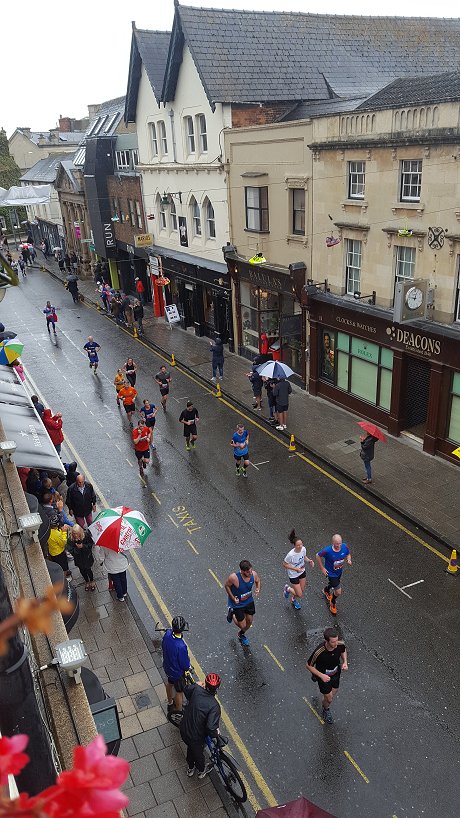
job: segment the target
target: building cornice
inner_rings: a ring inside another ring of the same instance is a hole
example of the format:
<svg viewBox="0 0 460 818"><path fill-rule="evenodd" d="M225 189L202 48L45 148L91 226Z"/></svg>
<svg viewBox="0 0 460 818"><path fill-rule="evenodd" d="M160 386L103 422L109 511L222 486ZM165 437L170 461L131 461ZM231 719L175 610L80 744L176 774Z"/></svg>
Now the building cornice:
<svg viewBox="0 0 460 818"><path fill-rule="evenodd" d="M223 173L225 169L223 164L217 165L213 163L195 163L197 164L182 163L176 162L178 163L146 164L140 163L136 165L136 171L155 173L163 172L168 173L176 173L180 172L191 173L196 173L203 171L209 173L212 171Z"/></svg>
<svg viewBox="0 0 460 818"><path fill-rule="evenodd" d="M456 144L460 143L460 128L442 128L415 132L411 134L404 133L398 134L387 133L378 135L374 137L349 137L341 139L313 142L307 146L314 152L325 150L342 150L348 148L355 148L371 149L377 147L399 147L417 145L429 145Z"/></svg>

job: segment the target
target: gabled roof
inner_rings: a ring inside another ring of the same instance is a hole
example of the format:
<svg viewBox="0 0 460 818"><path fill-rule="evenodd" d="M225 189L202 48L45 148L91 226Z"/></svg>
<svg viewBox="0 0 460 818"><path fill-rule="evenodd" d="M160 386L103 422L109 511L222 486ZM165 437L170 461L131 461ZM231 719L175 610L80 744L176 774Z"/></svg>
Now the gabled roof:
<svg viewBox="0 0 460 818"><path fill-rule="evenodd" d="M460 71L451 72L424 77L409 77L397 79L375 94L368 98L359 106L359 110L370 110L424 104L435 104L443 102L460 101Z"/></svg>
<svg viewBox="0 0 460 818"><path fill-rule="evenodd" d="M372 94L397 77L456 70L460 69L460 19L379 17L243 11L176 6L174 22L161 100L170 101L174 96L184 43L188 45L211 106L218 102L239 103L278 101L322 100L332 96L347 97Z"/></svg>
<svg viewBox="0 0 460 818"><path fill-rule="evenodd" d="M79 181L75 175L75 167L72 159L66 159L60 162L61 167L58 172L58 175L63 174L67 176L71 184L72 190L76 193L82 193L82 187Z"/></svg>
<svg viewBox="0 0 460 818"><path fill-rule="evenodd" d="M21 177L20 182L32 182L53 183L55 182L61 161L73 159L73 155L68 153L64 154L53 154L50 156L40 160Z"/></svg>
<svg viewBox="0 0 460 818"><path fill-rule="evenodd" d="M121 96L116 98L106 101L98 105L96 113L91 118L84 136L85 141L89 137L93 136L112 135L122 118L125 106L125 97Z"/></svg>
<svg viewBox="0 0 460 818"><path fill-rule="evenodd" d="M136 29L134 23L133 25L129 70L125 112L125 123L135 122L139 86L142 64L144 67L157 102L159 102L167 60L171 33L166 31L156 31Z"/></svg>
<svg viewBox="0 0 460 818"><path fill-rule="evenodd" d="M36 145L37 145L42 137L52 144L56 144L51 141L51 136L58 138L59 142L70 144L79 144L84 135L84 132L67 132L53 131L29 132L17 127L16 132L20 133Z"/></svg>

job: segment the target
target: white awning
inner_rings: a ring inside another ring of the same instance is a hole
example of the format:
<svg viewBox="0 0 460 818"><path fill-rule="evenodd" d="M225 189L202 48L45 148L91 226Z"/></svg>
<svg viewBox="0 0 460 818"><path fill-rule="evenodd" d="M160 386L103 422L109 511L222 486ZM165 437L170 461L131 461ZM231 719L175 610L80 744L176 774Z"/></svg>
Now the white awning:
<svg viewBox="0 0 460 818"><path fill-rule="evenodd" d="M51 197L52 185L48 184L40 185L13 186L7 191L1 188L0 191L0 206L5 207L12 207L32 205L45 204L49 202Z"/></svg>

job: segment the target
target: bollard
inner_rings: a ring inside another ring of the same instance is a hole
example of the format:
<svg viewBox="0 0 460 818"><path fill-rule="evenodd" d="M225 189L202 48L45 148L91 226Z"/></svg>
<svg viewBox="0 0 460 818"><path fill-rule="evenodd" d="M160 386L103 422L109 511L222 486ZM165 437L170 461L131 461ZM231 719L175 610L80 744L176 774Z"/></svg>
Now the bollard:
<svg viewBox="0 0 460 818"><path fill-rule="evenodd" d="M457 553L455 549L453 549L451 553L451 555L448 566L446 570L447 574L456 574L458 571L457 557Z"/></svg>
<svg viewBox="0 0 460 818"><path fill-rule="evenodd" d="M176 366L175 356L173 352L171 355L171 366Z"/></svg>
<svg viewBox="0 0 460 818"><path fill-rule="evenodd" d="M222 392L221 387L219 382L218 381L216 388L216 396L217 398L221 398L222 396Z"/></svg>
<svg viewBox="0 0 460 818"><path fill-rule="evenodd" d="M134 325L133 330L133 336L134 338L138 338L138 334L137 329Z"/></svg>
<svg viewBox="0 0 460 818"><path fill-rule="evenodd" d="M294 434L291 434L290 439L289 451L296 451L295 440Z"/></svg>

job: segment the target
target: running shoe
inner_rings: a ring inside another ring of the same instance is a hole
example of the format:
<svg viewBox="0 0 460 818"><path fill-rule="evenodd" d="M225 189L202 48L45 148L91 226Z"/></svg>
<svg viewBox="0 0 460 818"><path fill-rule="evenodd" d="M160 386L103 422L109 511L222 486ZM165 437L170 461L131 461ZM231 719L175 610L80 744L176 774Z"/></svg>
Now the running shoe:
<svg viewBox="0 0 460 818"><path fill-rule="evenodd" d="M284 589L284 597L285 599L289 599L290 594L288 589L289 589L290 586L287 584L285 584Z"/></svg>
<svg viewBox="0 0 460 818"><path fill-rule="evenodd" d="M236 470L236 476L240 476L241 472L241 469L237 467Z"/></svg>
<svg viewBox="0 0 460 818"><path fill-rule="evenodd" d="M155 445L151 445L151 449L152 451L156 451L156 447Z"/></svg>
<svg viewBox="0 0 460 818"><path fill-rule="evenodd" d="M333 718L331 714L329 709L323 707L322 710L322 717L324 721L328 724L332 724L333 722Z"/></svg>
<svg viewBox="0 0 460 818"><path fill-rule="evenodd" d="M196 442L194 441L191 442L191 447L192 449L196 449Z"/></svg>
<svg viewBox="0 0 460 818"><path fill-rule="evenodd" d="M191 767L193 768L188 768L186 773L188 777L192 777L194 775L195 771L195 767Z"/></svg>
<svg viewBox="0 0 460 818"><path fill-rule="evenodd" d="M247 472L247 471L248 470L244 469L243 468L242 473L243 478L247 478L248 477Z"/></svg>
<svg viewBox="0 0 460 818"><path fill-rule="evenodd" d="M240 642L243 646L249 646L250 643L248 639L245 634L240 634L239 633L238 638Z"/></svg>
<svg viewBox="0 0 460 818"><path fill-rule="evenodd" d="M228 609L226 618L228 623L231 623L233 618L233 609L229 607Z"/></svg>
<svg viewBox="0 0 460 818"><path fill-rule="evenodd" d="M211 762L207 762L203 771L198 773L198 777L200 780L203 779L210 773L214 766L214 763L210 761Z"/></svg>
<svg viewBox="0 0 460 818"><path fill-rule="evenodd" d="M284 430L285 427L281 424L276 426L276 429L282 431L280 430Z"/></svg>
<svg viewBox="0 0 460 818"><path fill-rule="evenodd" d="M294 608L297 610L299 610L301 609L301 605L299 601L296 599L294 599L292 603Z"/></svg>
<svg viewBox="0 0 460 818"><path fill-rule="evenodd" d="M330 604L332 598L332 594L328 591L327 587L323 589L323 593L326 598Z"/></svg>
<svg viewBox="0 0 460 818"><path fill-rule="evenodd" d="M329 608L331 614L336 615L337 613L336 601L333 597L330 602Z"/></svg>
<svg viewBox="0 0 460 818"><path fill-rule="evenodd" d="M191 449L190 445L186 443L186 450L188 451L192 450Z"/></svg>

